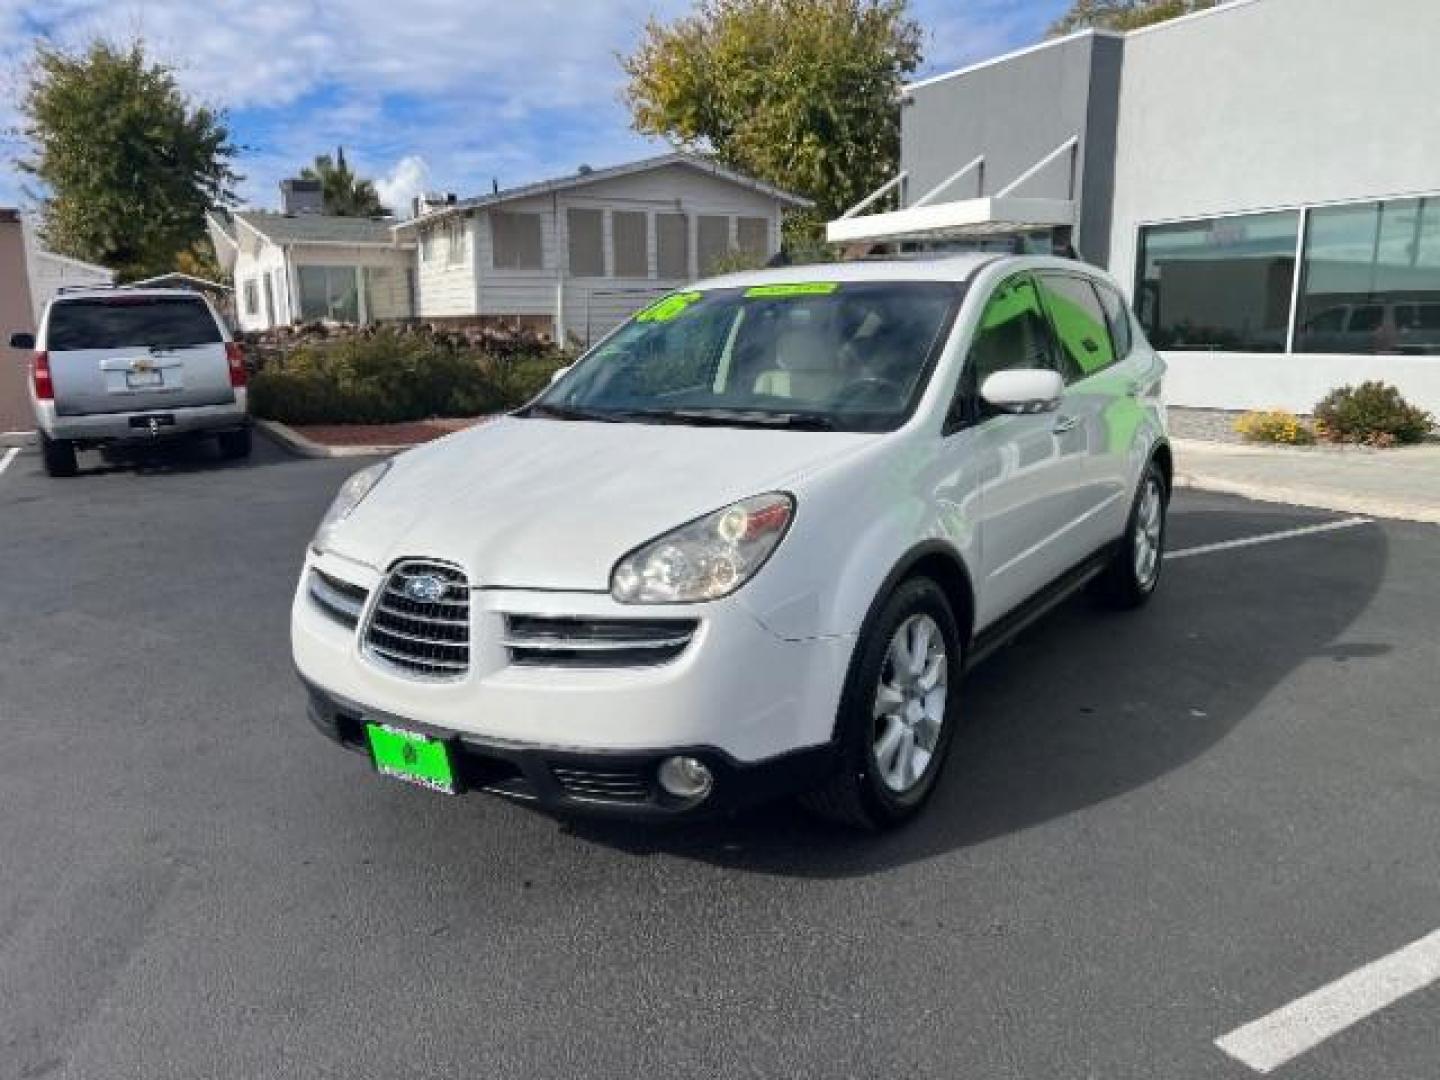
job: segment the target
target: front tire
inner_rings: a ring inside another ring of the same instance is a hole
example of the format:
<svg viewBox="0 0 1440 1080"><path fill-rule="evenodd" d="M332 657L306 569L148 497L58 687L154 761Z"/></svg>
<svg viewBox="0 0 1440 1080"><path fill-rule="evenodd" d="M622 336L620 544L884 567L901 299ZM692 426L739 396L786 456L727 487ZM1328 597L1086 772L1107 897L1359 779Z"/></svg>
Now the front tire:
<svg viewBox="0 0 1440 1080"><path fill-rule="evenodd" d="M1097 595L1106 605L1119 610L1135 609L1147 603L1158 584L1163 565L1169 492L1161 468L1152 460L1147 466L1134 500L1125 533L1110 563L1097 581Z"/></svg>
<svg viewBox="0 0 1440 1080"><path fill-rule="evenodd" d="M840 759L834 774L819 788L803 797L802 802L819 816L866 829L894 827L917 815L933 791L952 743L958 710L958 686L963 668L962 645L954 614L942 589L930 578L918 577L906 581L893 592L861 640L836 720Z"/></svg>
<svg viewBox="0 0 1440 1080"><path fill-rule="evenodd" d="M73 477L78 471L77 455L74 443L70 441L52 439L41 433L40 438L42 459L46 473L52 477Z"/></svg>

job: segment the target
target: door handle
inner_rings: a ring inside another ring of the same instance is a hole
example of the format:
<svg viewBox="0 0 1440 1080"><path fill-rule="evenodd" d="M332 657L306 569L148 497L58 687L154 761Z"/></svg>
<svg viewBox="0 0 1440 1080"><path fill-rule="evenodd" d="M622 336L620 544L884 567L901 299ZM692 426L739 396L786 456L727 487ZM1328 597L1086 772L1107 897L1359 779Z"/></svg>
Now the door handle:
<svg viewBox="0 0 1440 1080"><path fill-rule="evenodd" d="M1079 423L1079 418L1075 416L1065 415L1060 415L1056 419L1052 429L1053 433L1058 435L1067 433L1074 429Z"/></svg>

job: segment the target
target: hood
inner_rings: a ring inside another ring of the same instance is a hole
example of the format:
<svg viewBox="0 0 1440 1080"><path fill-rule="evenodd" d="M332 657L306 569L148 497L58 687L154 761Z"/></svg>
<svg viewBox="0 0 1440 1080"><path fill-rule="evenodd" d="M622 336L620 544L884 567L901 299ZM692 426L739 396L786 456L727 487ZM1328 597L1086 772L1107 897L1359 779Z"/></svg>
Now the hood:
<svg viewBox="0 0 1440 1080"><path fill-rule="evenodd" d="M795 490L796 483L883 437L872 434L838 433L524 419L505 417L402 455L383 480L333 536L335 551L382 569L402 557L434 557L461 565L476 586L607 591L613 565L629 551L687 522L746 497L773 490Z"/></svg>

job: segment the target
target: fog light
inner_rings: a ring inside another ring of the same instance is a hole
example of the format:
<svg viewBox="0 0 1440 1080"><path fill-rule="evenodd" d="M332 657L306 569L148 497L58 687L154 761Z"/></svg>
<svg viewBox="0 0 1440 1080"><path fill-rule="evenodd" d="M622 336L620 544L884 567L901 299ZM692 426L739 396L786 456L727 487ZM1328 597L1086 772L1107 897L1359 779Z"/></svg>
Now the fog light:
<svg viewBox="0 0 1440 1080"><path fill-rule="evenodd" d="M669 794L677 798L690 800L703 799L709 794L713 786L713 775L704 763L692 757L676 756L663 760L658 771L658 780L662 788Z"/></svg>

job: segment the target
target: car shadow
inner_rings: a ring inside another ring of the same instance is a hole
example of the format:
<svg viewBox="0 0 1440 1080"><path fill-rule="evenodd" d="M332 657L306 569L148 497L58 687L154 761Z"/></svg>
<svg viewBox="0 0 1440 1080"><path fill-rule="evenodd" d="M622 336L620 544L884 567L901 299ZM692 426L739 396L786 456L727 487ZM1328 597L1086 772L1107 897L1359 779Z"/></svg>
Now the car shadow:
<svg viewBox="0 0 1440 1080"><path fill-rule="evenodd" d="M79 468L76 475L81 477L102 476L126 472L148 476L157 476L226 470L252 469L293 463L305 460L276 445L257 431L253 437L253 448L250 456L240 459L227 459L222 456L214 439L205 437L167 439L151 443L137 441L111 445L82 452L79 456ZM353 467L358 468L364 463L359 460Z"/></svg>
<svg viewBox="0 0 1440 1080"><path fill-rule="evenodd" d="M761 807L729 819L695 825L646 827L599 821L567 821L563 827L585 842L638 855L662 853L742 871L815 878L848 877L878 872L1040 825L1149 785L1200 757L1246 719L1275 687L1306 661L1359 662L1389 650L1383 643L1342 641L1345 631L1376 593L1386 568L1387 540L1377 525L1329 535L1323 543L1340 549L1319 560L1295 558L1293 546L1271 545L1169 563L1156 599L1139 613L1101 612L1084 596L1075 597L975 670L964 683L962 723L945 773L926 811L916 821L890 834L863 834L817 822L792 803Z"/></svg>

